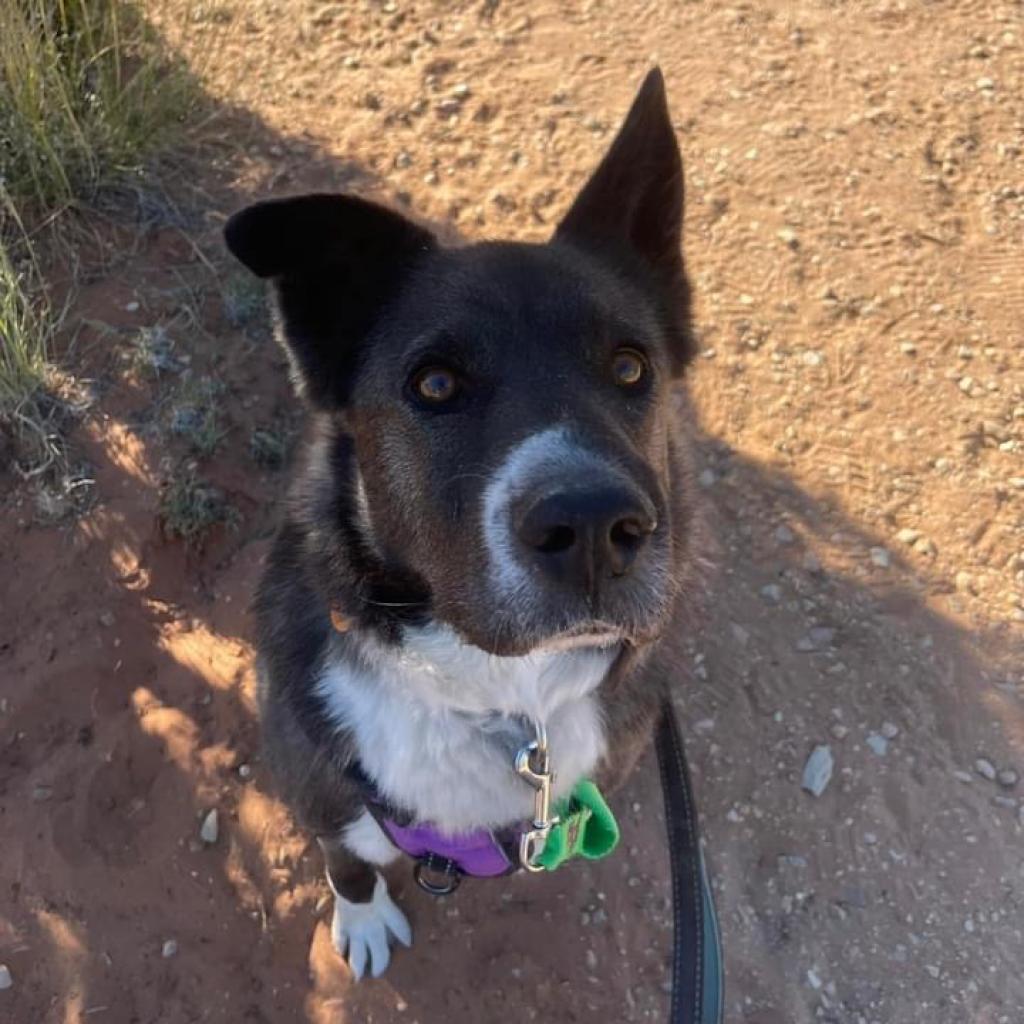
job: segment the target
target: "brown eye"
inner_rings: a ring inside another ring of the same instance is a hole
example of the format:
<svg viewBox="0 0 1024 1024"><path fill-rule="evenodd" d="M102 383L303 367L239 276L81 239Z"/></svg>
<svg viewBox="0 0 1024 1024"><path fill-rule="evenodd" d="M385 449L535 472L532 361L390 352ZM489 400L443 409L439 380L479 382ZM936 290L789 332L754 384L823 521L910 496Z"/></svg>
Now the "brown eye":
<svg viewBox="0 0 1024 1024"><path fill-rule="evenodd" d="M414 376L413 386L418 397L432 404L440 404L448 401L455 395L458 386L455 374L451 371L442 367L427 367Z"/></svg>
<svg viewBox="0 0 1024 1024"><path fill-rule="evenodd" d="M645 357L635 349L629 348L620 348L614 355L612 363L612 373L616 384L622 387L629 388L638 385L646 375L648 367Z"/></svg>

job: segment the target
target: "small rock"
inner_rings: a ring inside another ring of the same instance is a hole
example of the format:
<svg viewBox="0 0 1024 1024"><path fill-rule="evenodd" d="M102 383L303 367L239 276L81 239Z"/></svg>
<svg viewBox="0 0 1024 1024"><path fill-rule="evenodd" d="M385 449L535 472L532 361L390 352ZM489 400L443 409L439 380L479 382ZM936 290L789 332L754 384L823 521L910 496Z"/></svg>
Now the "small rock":
<svg viewBox="0 0 1024 1024"><path fill-rule="evenodd" d="M802 563L805 570L812 573L821 572L822 566L820 559L812 552L807 552L804 556Z"/></svg>
<svg viewBox="0 0 1024 1024"><path fill-rule="evenodd" d="M912 342L905 341L900 344L900 352L909 356L915 355L917 351L917 346Z"/></svg>
<svg viewBox="0 0 1024 1024"><path fill-rule="evenodd" d="M730 627L733 638L741 648L745 648L749 645L750 634L748 630L738 623L731 623Z"/></svg>
<svg viewBox="0 0 1024 1024"><path fill-rule="evenodd" d="M244 762L243 764L239 765L237 770L240 778L247 781L252 775L252 769L250 765Z"/></svg>
<svg viewBox="0 0 1024 1024"><path fill-rule="evenodd" d="M921 536L920 531L910 528L902 528L897 535L897 540L906 545L913 545Z"/></svg>
<svg viewBox="0 0 1024 1024"><path fill-rule="evenodd" d="M799 239L797 234L792 228L787 227L780 229L777 233L777 237L787 246L792 249L797 249L799 246Z"/></svg>
<svg viewBox="0 0 1024 1024"><path fill-rule="evenodd" d="M938 979L941 973L939 968L933 965L925 965L925 969L928 974L934 979Z"/></svg>
<svg viewBox="0 0 1024 1024"><path fill-rule="evenodd" d="M178 944L176 940L172 939L167 939L162 946L162 958L170 958L176 955L178 948Z"/></svg>
<svg viewBox="0 0 1024 1024"><path fill-rule="evenodd" d="M115 618L112 612L108 610L104 610L98 615L98 620L102 626L109 628L113 626L115 622Z"/></svg>
<svg viewBox="0 0 1024 1024"><path fill-rule="evenodd" d="M987 758L977 758L974 766L977 773L988 781L995 781L997 777L997 772L993 764Z"/></svg>
<svg viewBox="0 0 1024 1024"><path fill-rule="evenodd" d="M961 769L955 769L952 773L954 777L964 784L969 784L973 782L973 776L968 772Z"/></svg>
<svg viewBox="0 0 1024 1024"><path fill-rule="evenodd" d="M811 628L806 634L797 641L796 647L799 652L808 653L826 650L832 645L835 635L835 630L829 627L817 626Z"/></svg>
<svg viewBox="0 0 1024 1024"><path fill-rule="evenodd" d="M1005 788L1013 788L1018 784L1019 776L1015 770L1011 769L1006 769L998 772L997 779L998 783Z"/></svg>
<svg viewBox="0 0 1024 1024"><path fill-rule="evenodd" d="M707 489L713 486L716 480L716 477L714 471L710 469L705 469L700 474L698 480L701 487Z"/></svg>
<svg viewBox="0 0 1024 1024"><path fill-rule="evenodd" d="M124 309L128 312L134 312L138 311L140 307L140 303L137 301L131 301L125 305Z"/></svg>
<svg viewBox="0 0 1024 1024"><path fill-rule="evenodd" d="M819 745L814 748L805 765L802 780L802 788L816 797L820 797L827 787L831 779L834 767L834 760L830 747L826 745Z"/></svg>
<svg viewBox="0 0 1024 1024"><path fill-rule="evenodd" d="M585 960L587 968L591 973L596 972L598 965L598 959L596 953L591 949L587 949L585 956Z"/></svg>
<svg viewBox="0 0 1024 1024"><path fill-rule="evenodd" d="M32 798L33 802L41 803L49 801L52 797L53 793L53 787L47 784L39 783L33 787L32 794Z"/></svg>
<svg viewBox="0 0 1024 1024"><path fill-rule="evenodd" d="M882 736L889 740L895 739L899 734L899 728L894 723L886 721L882 724L879 730Z"/></svg>
<svg viewBox="0 0 1024 1024"><path fill-rule="evenodd" d="M961 593L968 593L973 594L975 591L973 576L965 571L961 571L956 574L955 581L956 590Z"/></svg>
<svg viewBox="0 0 1024 1024"><path fill-rule="evenodd" d="M219 826L218 813L216 809L213 809L208 812L203 821L200 831L200 837L203 842L208 845L212 845L216 843L219 835Z"/></svg>
<svg viewBox="0 0 1024 1024"><path fill-rule="evenodd" d="M822 985L821 979L817 972L813 969L809 969L807 972L807 976L808 984L816 991L821 989Z"/></svg>
<svg viewBox="0 0 1024 1024"><path fill-rule="evenodd" d="M886 738L878 733L871 732L866 739L866 743L871 750L878 756L885 756L887 752L888 742Z"/></svg>
<svg viewBox="0 0 1024 1024"><path fill-rule="evenodd" d="M778 603L782 597L782 588L777 584L768 584L761 588L760 593L764 599L772 603Z"/></svg>
<svg viewBox="0 0 1024 1024"><path fill-rule="evenodd" d="M934 557L937 553L937 549L934 543L929 538L921 537L914 545L914 551L925 557Z"/></svg>
<svg viewBox="0 0 1024 1024"><path fill-rule="evenodd" d="M13 984L13 979L10 971L6 964L0 964L0 990L5 990L11 988Z"/></svg>
<svg viewBox="0 0 1024 1024"><path fill-rule="evenodd" d="M870 558L872 563L876 566L882 568L889 568L891 561L891 556L887 549L880 547L872 547L870 550Z"/></svg>
<svg viewBox="0 0 1024 1024"><path fill-rule="evenodd" d="M785 545L791 545L795 540L795 535L789 527L783 524L777 527L774 533L775 540L780 544Z"/></svg>
<svg viewBox="0 0 1024 1024"><path fill-rule="evenodd" d="M878 841L877 834L870 832L866 832L863 837L866 845L872 846L877 845Z"/></svg>
<svg viewBox="0 0 1024 1024"><path fill-rule="evenodd" d="M843 740L848 735L849 731L848 726L837 723L830 726L830 732L833 737L838 740Z"/></svg>

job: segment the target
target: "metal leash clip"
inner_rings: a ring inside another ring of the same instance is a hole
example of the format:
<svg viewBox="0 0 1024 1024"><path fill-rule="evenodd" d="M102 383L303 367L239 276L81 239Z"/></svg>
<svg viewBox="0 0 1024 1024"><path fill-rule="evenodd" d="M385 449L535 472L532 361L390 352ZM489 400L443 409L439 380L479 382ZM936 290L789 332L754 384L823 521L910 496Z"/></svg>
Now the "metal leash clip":
<svg viewBox="0 0 1024 1024"><path fill-rule="evenodd" d="M558 822L558 816L551 816L551 790L553 778L550 768L546 728L538 722L534 725L536 738L517 752L515 760L515 771L535 790L532 828L520 836L519 857L521 866L528 871L537 873L544 870L543 866L536 863L536 858L541 855L550 831Z"/></svg>

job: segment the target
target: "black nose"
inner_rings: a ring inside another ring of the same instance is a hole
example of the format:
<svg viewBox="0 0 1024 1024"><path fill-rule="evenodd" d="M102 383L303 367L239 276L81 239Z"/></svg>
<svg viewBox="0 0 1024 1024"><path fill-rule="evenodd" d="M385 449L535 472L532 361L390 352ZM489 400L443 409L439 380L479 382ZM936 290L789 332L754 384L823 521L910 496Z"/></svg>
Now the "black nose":
<svg viewBox="0 0 1024 1024"><path fill-rule="evenodd" d="M657 525L652 508L640 496L622 487L613 486L604 488L573 490L547 495L527 507L516 524L516 533L521 543L532 553L535 563L548 574L567 584L583 587L591 593L604 578L626 575Z"/></svg>

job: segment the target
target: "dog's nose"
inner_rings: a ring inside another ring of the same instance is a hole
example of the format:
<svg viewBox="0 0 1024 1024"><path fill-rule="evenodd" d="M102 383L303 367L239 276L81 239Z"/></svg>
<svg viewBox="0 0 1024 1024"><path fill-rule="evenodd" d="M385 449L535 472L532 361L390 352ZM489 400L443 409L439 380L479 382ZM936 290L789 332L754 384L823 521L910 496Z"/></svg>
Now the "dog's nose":
<svg viewBox="0 0 1024 1024"><path fill-rule="evenodd" d="M584 587L591 592L603 578L623 576L628 572L657 525L653 511L639 495L618 485L603 488L565 491L547 495L527 507L516 525L516 533L523 546L533 553L534 560L546 573L568 584Z"/></svg>

